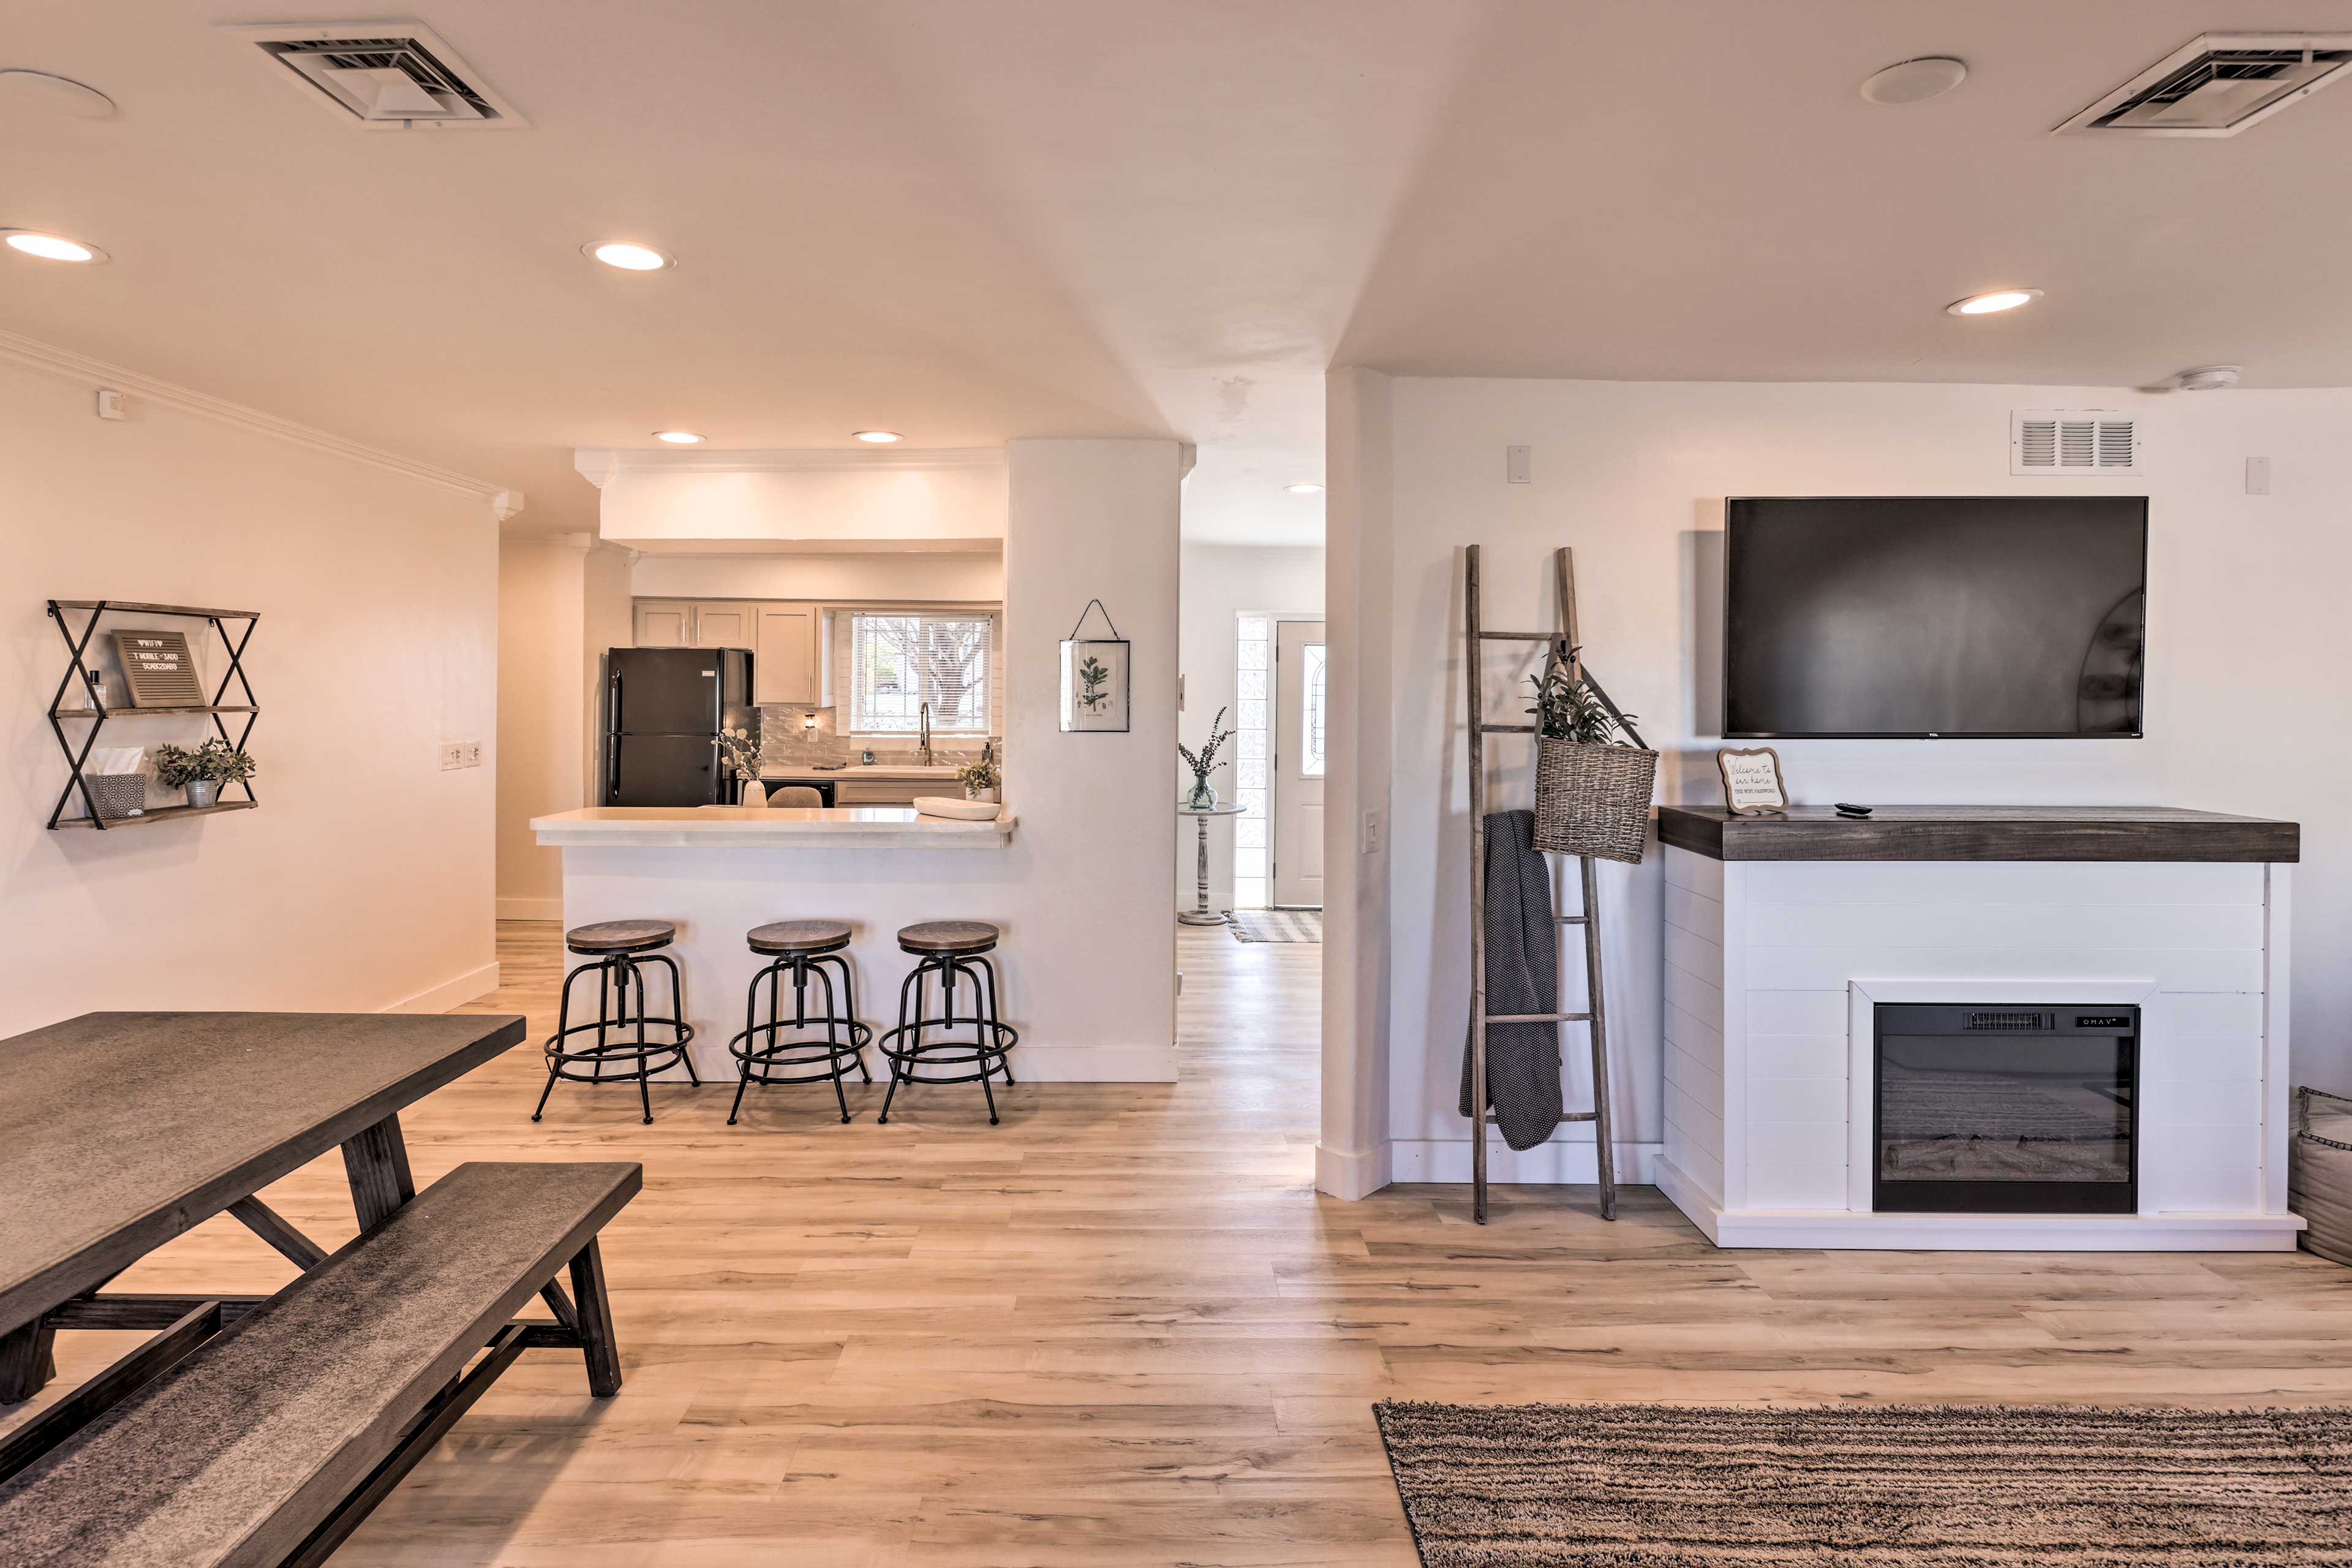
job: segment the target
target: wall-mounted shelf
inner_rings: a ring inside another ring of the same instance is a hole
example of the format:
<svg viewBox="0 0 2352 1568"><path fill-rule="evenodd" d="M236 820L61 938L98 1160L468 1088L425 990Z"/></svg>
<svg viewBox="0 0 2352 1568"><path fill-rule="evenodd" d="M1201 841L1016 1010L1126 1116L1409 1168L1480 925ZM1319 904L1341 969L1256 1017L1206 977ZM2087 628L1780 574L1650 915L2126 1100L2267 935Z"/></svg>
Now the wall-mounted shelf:
<svg viewBox="0 0 2352 1568"><path fill-rule="evenodd" d="M258 704L240 661L257 622L257 612L130 601L51 601L47 607L68 647L69 663L47 714L70 773L47 823L50 830L86 828L99 831L255 807L257 804L248 782L237 782L245 798L201 807L184 805L155 808L136 816L109 818L101 816L83 770L100 732L110 721L150 715L209 715L218 737L241 751L257 721ZM86 705L93 684L86 657L101 618L110 613L196 619L211 625L227 656L227 665L210 704L147 707L63 706L68 692L78 692ZM67 731L65 720L91 721L78 747ZM78 792L88 816L68 819L63 813ZM245 715L240 731L232 738L224 715ZM225 702L233 680L246 700L241 705ZM78 633L68 618L68 612L88 612ZM233 637L225 622L244 621L243 630Z"/></svg>
<svg viewBox="0 0 2352 1568"><path fill-rule="evenodd" d="M106 830L140 826L160 821L215 813L255 809L257 803L252 800L220 801L212 805L200 807L184 805L153 808L144 811L141 816L102 819L85 817L64 818L54 825L58 830L91 828L103 820Z"/></svg>

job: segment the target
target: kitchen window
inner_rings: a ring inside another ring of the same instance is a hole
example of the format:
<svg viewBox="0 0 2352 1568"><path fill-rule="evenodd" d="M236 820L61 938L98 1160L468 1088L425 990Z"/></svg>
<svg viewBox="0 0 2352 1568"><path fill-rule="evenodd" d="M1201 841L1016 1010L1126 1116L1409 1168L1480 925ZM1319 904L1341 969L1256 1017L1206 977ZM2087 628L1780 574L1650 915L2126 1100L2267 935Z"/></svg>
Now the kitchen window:
<svg viewBox="0 0 2352 1568"><path fill-rule="evenodd" d="M910 735L920 731L922 705L928 700L933 735L985 735L991 733L993 616L983 614L936 615L909 612L861 612L850 614L850 729L855 733Z"/></svg>

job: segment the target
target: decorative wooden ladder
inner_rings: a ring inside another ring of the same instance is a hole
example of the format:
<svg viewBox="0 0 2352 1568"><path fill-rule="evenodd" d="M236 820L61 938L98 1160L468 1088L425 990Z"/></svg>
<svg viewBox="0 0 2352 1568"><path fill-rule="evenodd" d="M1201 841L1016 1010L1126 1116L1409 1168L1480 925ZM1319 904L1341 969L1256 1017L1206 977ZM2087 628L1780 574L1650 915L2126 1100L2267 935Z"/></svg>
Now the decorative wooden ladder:
<svg viewBox="0 0 2352 1568"><path fill-rule="evenodd" d="M1485 960L1486 739L1494 734L1537 734L1534 723L1488 723L1483 717L1481 649L1487 641L1545 645L1547 674L1558 663L1567 662L1570 682L1580 679L1635 745L1646 744L1580 660L1571 549L1562 547L1555 552L1559 630L1543 632L1486 631L1481 619L1479 546L1472 544L1465 552L1465 660L1468 703L1472 1002L1468 1037L1475 1128L1472 1147L1475 1221L1486 1223L1488 1192L1486 1131L1493 1119L1487 1104L1487 1026L1494 1024L1589 1024L1593 1110L1565 1113L1564 1121L1594 1122L1601 1216L1614 1221L1616 1195L1608 1071L1597 873L1592 857L1580 857L1581 913L1554 916L1556 925L1582 927L1588 1011L1556 1009L1547 1013L1491 1016L1486 1012Z"/></svg>

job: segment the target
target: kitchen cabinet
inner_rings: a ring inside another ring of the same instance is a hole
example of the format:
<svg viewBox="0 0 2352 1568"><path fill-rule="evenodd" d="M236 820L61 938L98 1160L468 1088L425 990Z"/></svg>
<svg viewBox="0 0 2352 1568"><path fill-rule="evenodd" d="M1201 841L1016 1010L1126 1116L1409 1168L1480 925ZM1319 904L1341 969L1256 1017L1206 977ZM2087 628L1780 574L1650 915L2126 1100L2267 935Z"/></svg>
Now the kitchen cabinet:
<svg viewBox="0 0 2352 1568"><path fill-rule="evenodd" d="M823 616L818 605L801 604L763 604L756 606L754 700L757 703L826 705L824 651L821 647Z"/></svg>
<svg viewBox="0 0 2352 1568"><path fill-rule="evenodd" d="M680 601L637 600L635 606L634 644L639 647L681 647L693 646L694 605Z"/></svg>
<svg viewBox="0 0 2352 1568"><path fill-rule="evenodd" d="M750 603L699 602L695 606L692 646L703 648L735 647L757 650L755 624L758 607Z"/></svg>
<svg viewBox="0 0 2352 1568"><path fill-rule="evenodd" d="M831 657L825 645L824 607L817 604L751 601L686 601L641 599L634 605L635 646L642 647L747 647L754 652L754 703L831 706Z"/></svg>

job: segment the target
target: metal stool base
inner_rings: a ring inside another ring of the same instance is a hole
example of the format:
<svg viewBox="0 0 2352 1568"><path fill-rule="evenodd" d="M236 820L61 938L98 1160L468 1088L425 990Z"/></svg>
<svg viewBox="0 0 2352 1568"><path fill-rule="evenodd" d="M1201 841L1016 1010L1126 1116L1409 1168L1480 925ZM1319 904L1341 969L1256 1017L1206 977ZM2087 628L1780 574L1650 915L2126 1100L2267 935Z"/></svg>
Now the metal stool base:
<svg viewBox="0 0 2352 1568"><path fill-rule="evenodd" d="M991 1125L1000 1124L991 1079L1000 1070L1009 1087L1015 1083L1006 1057L1018 1042L1018 1031L998 1020L996 973L983 949L973 952L919 952L919 963L902 984L898 1025L878 1036L877 1046L890 1065L891 1082L877 1123L886 1123L898 1089L903 1085L947 1085L981 1082L987 1100ZM971 1015L961 1019L956 1016L955 984L958 975L970 981L974 1001ZM929 1016L926 1011L929 978L940 979L944 995L942 1016ZM927 1039L927 1031L971 1029L971 1038ZM960 1068L978 1069L947 1076L925 1076L926 1070ZM913 1015L908 1009L912 991Z"/></svg>
<svg viewBox="0 0 2352 1568"><path fill-rule="evenodd" d="M682 979L675 961L661 953L613 953L574 967L566 976L561 994L558 1030L542 1043L550 1075L530 1120L539 1121L558 1080L583 1083L637 1083L645 1125L653 1123L648 1082L656 1074L683 1064L694 1086L700 1081L687 1047L696 1036L693 1026L683 1020ZM640 968L656 963L667 969L672 984L672 1016L656 1016L645 1013L646 985ZM574 1025L569 1024L570 994L574 982L592 973L598 977L598 1020ZM647 1038L648 1029L667 1032L667 1038ZM630 991L636 992L636 1013L630 1013ZM574 1044L575 1037L593 1036L593 1040ZM634 1032L634 1038L613 1037Z"/></svg>
<svg viewBox="0 0 2352 1568"><path fill-rule="evenodd" d="M854 979L845 958L837 953L782 955L752 977L747 996L745 1030L730 1037L727 1047L739 1062L739 1085L727 1123L735 1126L745 1092L751 1084L788 1085L829 1081L835 1086L842 1122L852 1121L843 1088L847 1069L854 1066L866 1082L873 1081L862 1052L875 1039L872 1027L857 1020ZM791 1020L781 1017L780 987L786 973L794 980L795 1003ZM823 983L825 997L822 1012L813 1016L808 1011L806 991L811 977ZM830 966L839 969L846 1013L838 1013ZM761 982L768 984L767 1020L758 1019ZM821 1030L824 1037L783 1037L784 1032Z"/></svg>

